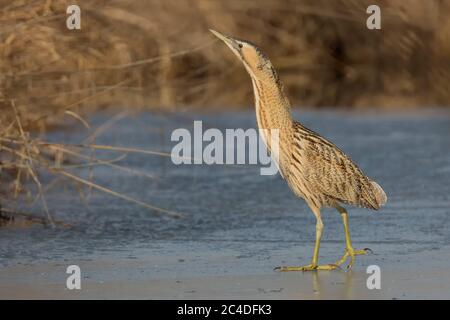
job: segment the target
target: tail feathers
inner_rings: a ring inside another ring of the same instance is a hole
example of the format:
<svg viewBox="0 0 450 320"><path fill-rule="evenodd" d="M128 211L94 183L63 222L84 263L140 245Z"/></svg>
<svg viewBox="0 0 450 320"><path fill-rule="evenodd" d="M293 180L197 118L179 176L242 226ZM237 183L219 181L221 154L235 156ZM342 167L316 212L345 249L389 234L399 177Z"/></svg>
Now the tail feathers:
<svg viewBox="0 0 450 320"><path fill-rule="evenodd" d="M370 183L371 183L373 188L374 194L378 207L378 208L386 204L387 200L387 197L384 191L379 184L374 181L371 180Z"/></svg>

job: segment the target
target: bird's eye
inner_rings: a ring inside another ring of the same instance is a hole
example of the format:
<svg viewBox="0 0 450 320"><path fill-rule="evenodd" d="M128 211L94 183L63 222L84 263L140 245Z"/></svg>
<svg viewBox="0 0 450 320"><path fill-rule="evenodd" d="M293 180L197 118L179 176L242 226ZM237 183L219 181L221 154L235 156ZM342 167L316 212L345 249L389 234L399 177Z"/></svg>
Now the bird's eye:
<svg viewBox="0 0 450 320"><path fill-rule="evenodd" d="M243 46L240 42L238 46L240 47L238 48L240 48L244 47Z"/></svg>

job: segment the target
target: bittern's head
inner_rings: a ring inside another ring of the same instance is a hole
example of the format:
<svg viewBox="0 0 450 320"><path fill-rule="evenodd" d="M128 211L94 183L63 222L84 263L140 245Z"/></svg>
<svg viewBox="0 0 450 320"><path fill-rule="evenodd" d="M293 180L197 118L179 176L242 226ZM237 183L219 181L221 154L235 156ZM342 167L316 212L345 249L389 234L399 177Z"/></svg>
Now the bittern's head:
<svg viewBox="0 0 450 320"><path fill-rule="evenodd" d="M222 34L214 30L210 29L212 33L226 44L231 50L243 63L251 77L256 80L264 80L265 77L269 77L273 79L278 82L278 78L274 69L270 61L266 55L262 51L262 50L255 45L247 41L235 39L228 36Z"/></svg>

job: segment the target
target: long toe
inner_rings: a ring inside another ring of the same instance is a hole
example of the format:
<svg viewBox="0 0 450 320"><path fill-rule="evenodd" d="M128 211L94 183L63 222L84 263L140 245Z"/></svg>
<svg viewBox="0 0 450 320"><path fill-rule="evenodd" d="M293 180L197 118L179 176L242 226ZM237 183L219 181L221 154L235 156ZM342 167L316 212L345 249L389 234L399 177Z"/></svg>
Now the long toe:
<svg viewBox="0 0 450 320"><path fill-rule="evenodd" d="M352 267L354 263L355 259L355 255L353 254L351 255L350 256L350 261L348 265L347 264L347 268L349 271Z"/></svg>
<svg viewBox="0 0 450 320"><path fill-rule="evenodd" d="M276 270L282 272L300 271L304 272L306 271L327 270L333 270L337 268L339 268L339 266L335 264L318 265L312 264L308 264L310 265L300 266L285 266L277 267L273 270Z"/></svg>
<svg viewBox="0 0 450 320"><path fill-rule="evenodd" d="M316 270L331 270L340 269L340 266L336 264L328 264L324 265L321 265L317 266Z"/></svg>
<svg viewBox="0 0 450 320"><path fill-rule="evenodd" d="M372 250L368 248L365 248L361 250L357 250L353 249L351 253L350 251L350 254L357 255L365 255L370 253L374 253L373 252Z"/></svg>
<svg viewBox="0 0 450 320"><path fill-rule="evenodd" d="M277 267L273 270L276 270L282 272L302 271L312 271L316 270L318 266L317 265L309 264L310 265L300 266L283 266Z"/></svg>
<svg viewBox="0 0 450 320"><path fill-rule="evenodd" d="M336 261L335 265L339 266L343 264L347 259L349 255L348 251L346 250L344 254L340 259Z"/></svg>

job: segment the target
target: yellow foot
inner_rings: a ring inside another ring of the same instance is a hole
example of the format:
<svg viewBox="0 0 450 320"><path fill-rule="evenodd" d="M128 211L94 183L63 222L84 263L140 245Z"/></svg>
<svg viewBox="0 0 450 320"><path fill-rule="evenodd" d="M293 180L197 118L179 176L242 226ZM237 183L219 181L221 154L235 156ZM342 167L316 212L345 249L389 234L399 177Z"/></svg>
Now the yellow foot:
<svg viewBox="0 0 450 320"><path fill-rule="evenodd" d="M339 266L335 264L320 265L314 264L308 264L310 265L302 266L283 266L274 268L274 270L281 271L279 272L299 271L307 271L326 270L333 270L337 268L339 268Z"/></svg>
<svg viewBox="0 0 450 320"><path fill-rule="evenodd" d="M338 260L335 264L339 266L344 263L347 259L349 257L350 257L350 261L348 265L347 264L347 269L351 269L354 263L356 254L357 255L364 255L368 253L372 253L372 250L368 248L366 248L362 250L356 250L351 247L345 249L345 252L341 259Z"/></svg>

